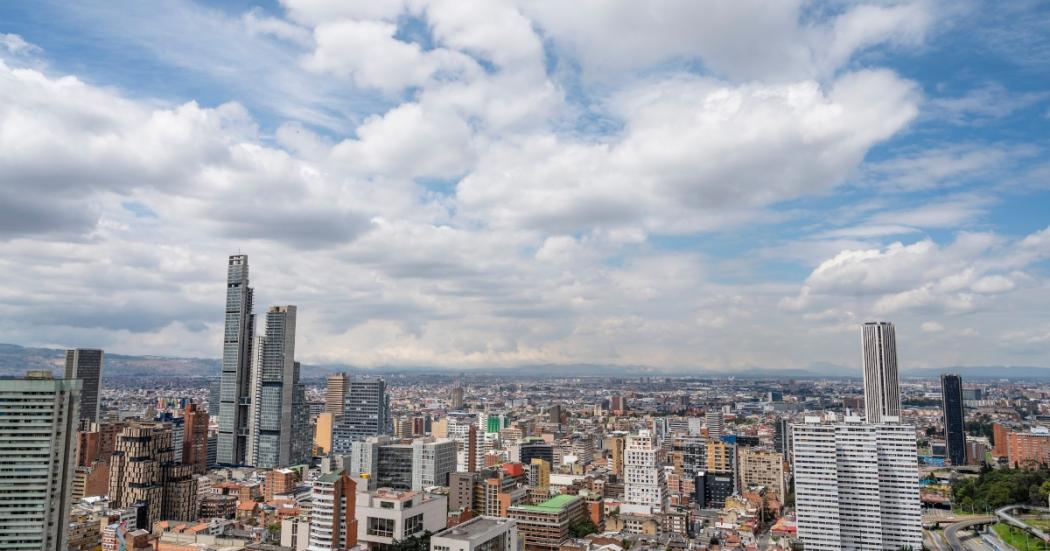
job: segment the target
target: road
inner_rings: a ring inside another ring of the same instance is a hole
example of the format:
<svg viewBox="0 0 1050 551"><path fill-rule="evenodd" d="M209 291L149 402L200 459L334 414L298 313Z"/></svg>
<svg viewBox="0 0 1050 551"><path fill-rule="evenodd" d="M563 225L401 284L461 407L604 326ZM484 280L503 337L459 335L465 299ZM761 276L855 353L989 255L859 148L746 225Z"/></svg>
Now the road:
<svg viewBox="0 0 1050 551"><path fill-rule="evenodd" d="M974 517L967 520L950 525L945 529L944 534L946 540L949 546L952 551L960 551L971 548L964 545L959 536L960 532L964 532L977 525L995 522L995 517L989 516L982 516L980 517Z"/></svg>

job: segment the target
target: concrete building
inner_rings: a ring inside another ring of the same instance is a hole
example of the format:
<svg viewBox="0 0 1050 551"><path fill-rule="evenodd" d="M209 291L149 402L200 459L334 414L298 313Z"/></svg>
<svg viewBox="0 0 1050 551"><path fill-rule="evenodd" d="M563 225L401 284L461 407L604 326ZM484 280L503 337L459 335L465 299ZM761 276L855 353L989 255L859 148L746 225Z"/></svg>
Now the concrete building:
<svg viewBox="0 0 1050 551"><path fill-rule="evenodd" d="M24 380L0 380L0 549L16 551L47 551L67 548L75 457L75 434L80 421L80 394L82 381L75 379L53 379L49 371L30 371Z"/></svg>
<svg viewBox="0 0 1050 551"><path fill-rule="evenodd" d="M285 518L281 520L280 543L283 546L294 551L308 551L309 547L309 537L310 523L308 515L303 517Z"/></svg>
<svg viewBox="0 0 1050 551"><path fill-rule="evenodd" d="M163 423L151 422L141 422L127 427L118 436L115 450L110 462L109 497L114 507L129 507L141 502L145 504L145 510L143 526L151 526L153 522L161 520L194 520L196 516L197 481L191 466L176 463L174 459L173 438L171 427Z"/></svg>
<svg viewBox="0 0 1050 551"><path fill-rule="evenodd" d="M219 427L216 460L220 465L242 465L246 463L249 431L249 409L251 402L251 374L255 319L253 312L253 290L249 285L249 268L247 255L231 255L228 262L226 303L220 390Z"/></svg>
<svg viewBox="0 0 1050 551"><path fill-rule="evenodd" d="M536 457L527 465L528 471L528 483L530 487L546 489L550 486L551 465L546 461Z"/></svg>
<svg viewBox="0 0 1050 551"><path fill-rule="evenodd" d="M402 541L409 537L422 535L426 531L435 532L445 528L447 519L447 497L411 491L396 491L382 488L373 492L358 492L356 499L356 516L358 520L358 543L368 549L382 549L396 541Z"/></svg>
<svg viewBox="0 0 1050 551"><path fill-rule="evenodd" d="M609 438L610 454L610 468L613 474L622 477L624 464L623 458L626 441L626 435L622 433L616 433Z"/></svg>
<svg viewBox="0 0 1050 551"><path fill-rule="evenodd" d="M624 503L621 507L622 512L637 514L651 514L664 512L668 504L668 493L663 469L658 465L657 456L659 449L654 435L645 429L636 434L628 436L625 443L624 462L624 480L625 488Z"/></svg>
<svg viewBox="0 0 1050 551"><path fill-rule="evenodd" d="M420 491L428 487L448 485L448 476L456 470L456 443L447 439L436 439L429 437L407 440L396 439L384 436L366 438L362 441L354 442L349 463L349 472L352 476L367 478L370 490L385 488Z"/></svg>
<svg viewBox="0 0 1050 551"><path fill-rule="evenodd" d="M705 412L705 424L708 430L708 436L710 439L717 440L721 438L724 428L724 422L722 413L719 409Z"/></svg>
<svg viewBox="0 0 1050 551"><path fill-rule="evenodd" d="M1044 464L1050 464L1050 430L1044 427L1034 427L1028 432L1008 431L1005 437L1009 466L1019 468L1028 468Z"/></svg>
<svg viewBox="0 0 1050 551"><path fill-rule="evenodd" d="M447 486L450 474L456 472L456 462L457 458L455 442L448 439L420 438L412 442L413 455L412 470L412 490L419 491L435 486Z"/></svg>
<svg viewBox="0 0 1050 551"><path fill-rule="evenodd" d="M947 458L951 465L957 466L966 464L966 445L965 422L962 381L960 375L946 374L941 374L942 407L945 431Z"/></svg>
<svg viewBox="0 0 1050 551"><path fill-rule="evenodd" d="M571 524L588 518L584 500L580 496L560 495L537 505L517 505L509 508L509 517L515 520L526 550L543 551L555 551L572 536L569 529Z"/></svg>
<svg viewBox="0 0 1050 551"><path fill-rule="evenodd" d="M516 521L512 519L480 516L433 534L431 538L431 551L519 551L519 541Z"/></svg>
<svg viewBox="0 0 1050 551"><path fill-rule="evenodd" d="M793 425L795 484L798 536L807 551L851 549L866 550L896 550L908 546L913 549L922 549L921 510L919 496L915 428L895 423L897 418L887 418L892 423L874 424L861 423L859 418L849 418L845 423L821 424L819 418L807 417L806 423Z"/></svg>
<svg viewBox="0 0 1050 551"><path fill-rule="evenodd" d="M463 387L459 384L458 384L452 388L450 392L450 410L462 410L464 406L464 392Z"/></svg>
<svg viewBox="0 0 1050 551"><path fill-rule="evenodd" d="M737 469L739 476L739 487L743 490L752 487L760 486L766 488L767 494L781 503L784 502L785 494L784 456L776 452L752 448L740 448L738 452Z"/></svg>
<svg viewBox="0 0 1050 551"><path fill-rule="evenodd" d="M308 551L347 551L357 545L358 525L356 518L356 484L342 469L323 475L314 482L311 492L311 519Z"/></svg>
<svg viewBox="0 0 1050 551"><path fill-rule="evenodd" d="M333 432L335 421L335 415L327 411L318 414L315 425L313 443L321 455L324 455L332 452L332 444Z"/></svg>
<svg viewBox="0 0 1050 551"><path fill-rule="evenodd" d="M310 462L312 441L304 387L299 380L299 364L294 360L297 308L292 305L270 307L267 312L265 334L258 338L252 378L252 398L249 422L248 463L259 468L276 468Z"/></svg>
<svg viewBox="0 0 1050 551"><path fill-rule="evenodd" d="M208 444L209 414L199 408L197 404L188 403L184 411L184 432L182 456L182 462L186 465L190 466L195 474L205 474L208 469Z"/></svg>
<svg viewBox="0 0 1050 551"><path fill-rule="evenodd" d="M65 361L65 379L82 379L81 401L80 410L81 427L86 428L89 424L98 422L100 414L100 401L99 401L101 374L103 366L103 351L99 349L76 349L67 350Z"/></svg>
<svg viewBox="0 0 1050 551"><path fill-rule="evenodd" d="M876 424L882 423L885 417L899 418L901 401L899 391L897 357L895 343L895 330L892 323L884 322L868 322L863 325L862 334L864 399L865 417L867 423Z"/></svg>
<svg viewBox="0 0 1050 551"><path fill-rule="evenodd" d="M345 405L345 401L348 389L349 379L346 373L336 373L338 374L329 375L326 380L325 401L325 412L330 414L337 418L342 415Z"/></svg>

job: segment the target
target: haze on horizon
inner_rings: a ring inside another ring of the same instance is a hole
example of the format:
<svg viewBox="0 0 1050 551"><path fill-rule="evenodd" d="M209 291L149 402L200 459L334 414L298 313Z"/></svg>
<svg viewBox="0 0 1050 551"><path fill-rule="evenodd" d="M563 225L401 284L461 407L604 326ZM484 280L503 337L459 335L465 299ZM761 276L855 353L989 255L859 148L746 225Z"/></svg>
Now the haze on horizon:
<svg viewBox="0 0 1050 551"><path fill-rule="evenodd" d="M221 343L226 257L238 251L249 255L257 314L273 303L299 306L297 357L305 363L441 367L581 363L717 369L860 365L860 324L871 319L895 322L901 367L1050 365L1050 4L1033 0L1011 2L888 0L855 3L741 0L584 1L570 10L557 0L295 0L210 3L177 0L153 5L127 1L5 3L0 13L0 341L30 346L97 347L119 353L218 358Z"/></svg>

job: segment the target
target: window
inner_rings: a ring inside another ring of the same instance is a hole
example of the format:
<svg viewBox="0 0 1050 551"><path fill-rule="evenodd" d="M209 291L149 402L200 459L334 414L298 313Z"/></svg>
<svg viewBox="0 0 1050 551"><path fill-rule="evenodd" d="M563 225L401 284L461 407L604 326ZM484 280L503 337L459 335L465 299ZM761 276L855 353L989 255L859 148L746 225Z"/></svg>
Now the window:
<svg viewBox="0 0 1050 551"><path fill-rule="evenodd" d="M394 503L389 501L383 501L381 502L380 503L380 507L384 509L394 509Z"/></svg>
<svg viewBox="0 0 1050 551"><path fill-rule="evenodd" d="M415 534L423 530L423 514L421 513L406 519L405 524L404 535L407 537Z"/></svg>
<svg viewBox="0 0 1050 551"><path fill-rule="evenodd" d="M367 534L372 536L389 537L393 537L394 525L394 520L392 519L369 517L368 522Z"/></svg>

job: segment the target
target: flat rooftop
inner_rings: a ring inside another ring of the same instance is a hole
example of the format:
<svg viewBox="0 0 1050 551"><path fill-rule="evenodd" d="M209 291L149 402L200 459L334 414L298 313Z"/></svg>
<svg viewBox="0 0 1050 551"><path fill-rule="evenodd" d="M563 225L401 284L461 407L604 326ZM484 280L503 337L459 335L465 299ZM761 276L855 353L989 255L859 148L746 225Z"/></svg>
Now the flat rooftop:
<svg viewBox="0 0 1050 551"><path fill-rule="evenodd" d="M504 518L481 516L483 517L476 517L464 523L445 529L434 534L432 537L439 537L471 542L482 543L481 539L488 536L488 533L495 528L506 525L513 520Z"/></svg>
<svg viewBox="0 0 1050 551"><path fill-rule="evenodd" d="M556 513L565 508L576 500L583 499L578 496L564 494L552 498L546 501L536 505L521 505L513 506L509 509L545 513Z"/></svg>

